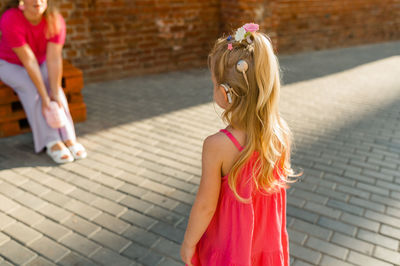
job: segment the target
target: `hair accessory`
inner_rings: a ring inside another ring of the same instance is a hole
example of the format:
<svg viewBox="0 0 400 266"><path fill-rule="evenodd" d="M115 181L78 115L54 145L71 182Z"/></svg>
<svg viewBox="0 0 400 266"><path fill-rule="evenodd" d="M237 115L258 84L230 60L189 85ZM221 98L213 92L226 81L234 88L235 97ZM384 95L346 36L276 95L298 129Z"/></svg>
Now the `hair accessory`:
<svg viewBox="0 0 400 266"><path fill-rule="evenodd" d="M232 50L233 48L232 43L228 43L228 50Z"/></svg>
<svg viewBox="0 0 400 266"><path fill-rule="evenodd" d="M243 24L243 28L248 32L255 32L259 30L259 25L254 23L248 23L244 25Z"/></svg>
<svg viewBox="0 0 400 266"><path fill-rule="evenodd" d="M229 105L231 102L232 104L232 99L231 95L230 90L231 89L229 85L225 84L220 84L224 89L227 95Z"/></svg>
<svg viewBox="0 0 400 266"><path fill-rule="evenodd" d="M238 29L237 30L235 34L235 41L241 42L246 36L247 32L246 32L245 28L242 27Z"/></svg>
<svg viewBox="0 0 400 266"><path fill-rule="evenodd" d="M255 32L259 30L259 25L254 23L249 23L245 24L236 30L234 37L234 41L241 43L240 42L244 41L242 40L246 40L248 44L251 44L253 42L250 37L251 37L251 33ZM230 43L231 45L232 43L232 37L230 34L227 39L228 43L228 49L231 50L232 50Z"/></svg>

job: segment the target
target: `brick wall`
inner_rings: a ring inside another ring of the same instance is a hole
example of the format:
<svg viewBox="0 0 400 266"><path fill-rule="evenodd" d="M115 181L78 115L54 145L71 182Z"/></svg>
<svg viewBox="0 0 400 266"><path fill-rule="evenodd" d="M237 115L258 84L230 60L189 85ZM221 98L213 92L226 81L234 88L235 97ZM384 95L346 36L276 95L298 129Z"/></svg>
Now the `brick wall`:
<svg viewBox="0 0 400 266"><path fill-rule="evenodd" d="M280 53L291 53L303 51L349 46L367 43L373 43L400 39L400 0L234 0L221 0L221 28L224 33L231 28L235 28L250 20L259 24L264 31L270 34Z"/></svg>
<svg viewBox="0 0 400 266"><path fill-rule="evenodd" d="M74 0L76 1L62 0L61 10L68 24L68 35L65 47L65 56L74 64L83 69L87 81L110 79L127 76L203 66L206 64L206 58L212 42L218 35L219 29L219 4L217 0L197 1L187 0Z"/></svg>
<svg viewBox="0 0 400 266"><path fill-rule="evenodd" d="M234 1L230 0L221 0L220 14L221 24L221 29L222 33L230 33L232 30L237 28L248 22L253 22L259 24L261 30L270 36L276 49L278 44L276 28L279 20L275 11L278 0L238 0Z"/></svg>
<svg viewBox="0 0 400 266"><path fill-rule="evenodd" d="M59 0L61 11L67 22L68 35L63 55L75 65L83 69L86 82L119 78L121 77L196 67L205 66L208 52L213 42L220 34L229 32L247 22L255 22L260 24L262 30L269 34L280 53L287 53L347 46L400 39L400 0L73 0Z"/></svg>
<svg viewBox="0 0 400 266"><path fill-rule="evenodd" d="M279 18L279 22L276 29L279 46L279 50L286 53L290 53L307 50L316 50L337 47L350 46L359 44L380 42L400 39L400 0L313 0L290 0L282 1L277 3L275 12Z"/></svg>

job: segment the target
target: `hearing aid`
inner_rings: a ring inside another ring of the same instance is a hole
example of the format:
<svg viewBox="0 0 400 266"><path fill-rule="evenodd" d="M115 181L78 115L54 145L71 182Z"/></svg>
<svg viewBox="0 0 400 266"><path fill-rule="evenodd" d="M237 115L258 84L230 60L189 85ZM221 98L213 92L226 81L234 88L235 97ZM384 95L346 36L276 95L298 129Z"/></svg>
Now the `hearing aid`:
<svg viewBox="0 0 400 266"><path fill-rule="evenodd" d="M230 88L229 85L225 84L220 84L224 89L227 95L229 105L231 102L232 104L232 99L231 94L229 88Z"/></svg>
<svg viewBox="0 0 400 266"><path fill-rule="evenodd" d="M244 60L239 60L236 65L236 69L240 72L242 73L248 87L249 87L249 83L247 78L246 71L247 71L249 66L248 67L248 63Z"/></svg>
<svg viewBox="0 0 400 266"><path fill-rule="evenodd" d="M239 60L237 63L236 67L239 72L245 73L248 69L248 63L244 60Z"/></svg>

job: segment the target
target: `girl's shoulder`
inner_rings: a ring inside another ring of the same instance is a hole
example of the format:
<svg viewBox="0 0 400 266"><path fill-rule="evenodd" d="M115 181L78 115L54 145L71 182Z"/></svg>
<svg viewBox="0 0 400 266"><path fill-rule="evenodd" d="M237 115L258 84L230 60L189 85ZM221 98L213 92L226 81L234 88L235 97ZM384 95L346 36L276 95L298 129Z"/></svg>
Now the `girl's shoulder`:
<svg viewBox="0 0 400 266"><path fill-rule="evenodd" d="M221 154L221 152L227 144L227 141L225 136L220 132L218 132L205 138L204 142L203 143L203 152L206 151L212 151L210 152Z"/></svg>
<svg viewBox="0 0 400 266"><path fill-rule="evenodd" d="M233 152L235 147L232 145L232 141L228 138L226 134L222 132L217 132L214 134L209 136L204 140L203 145L203 153L213 153L214 156L219 158L220 159L225 158L225 157Z"/></svg>
<svg viewBox="0 0 400 266"><path fill-rule="evenodd" d="M209 147L213 147L218 148L218 149L223 151L224 150L230 151L232 147L232 141L227 135L227 134L221 131L219 131L214 134L207 137L204 141L204 145L206 145Z"/></svg>
<svg viewBox="0 0 400 266"><path fill-rule="evenodd" d="M206 157L210 157L211 159L220 163L221 167L222 176L226 175L237 160L240 154L240 151L232 139L232 137L237 140L239 145L242 146L243 141L241 136L235 132L226 131L222 132L221 131L207 137L204 142L203 147L203 153ZM227 135L231 134L231 136Z"/></svg>

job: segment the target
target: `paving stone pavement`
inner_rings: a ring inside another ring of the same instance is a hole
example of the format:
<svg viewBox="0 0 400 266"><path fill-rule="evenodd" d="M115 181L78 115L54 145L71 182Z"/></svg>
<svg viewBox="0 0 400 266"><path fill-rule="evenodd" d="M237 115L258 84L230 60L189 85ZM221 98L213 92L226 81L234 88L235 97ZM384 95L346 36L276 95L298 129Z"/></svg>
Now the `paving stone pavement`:
<svg viewBox="0 0 400 266"><path fill-rule="evenodd" d="M220 111L212 102L212 87L207 70L202 69L139 77L88 85L83 92L88 108L88 120L76 126L80 141L88 148L88 159L60 166L55 165L44 153L34 155L31 133L0 140L0 265L180 265L179 250L190 209L200 180L200 160L202 139L224 126L219 118ZM282 90L281 103L282 114L293 130L295 139L293 162L296 169L304 172L302 180L291 187L288 194L288 224L290 239L291 265L346 265L379 266L400 265L400 41L380 44L291 55L280 56L285 84Z"/></svg>

